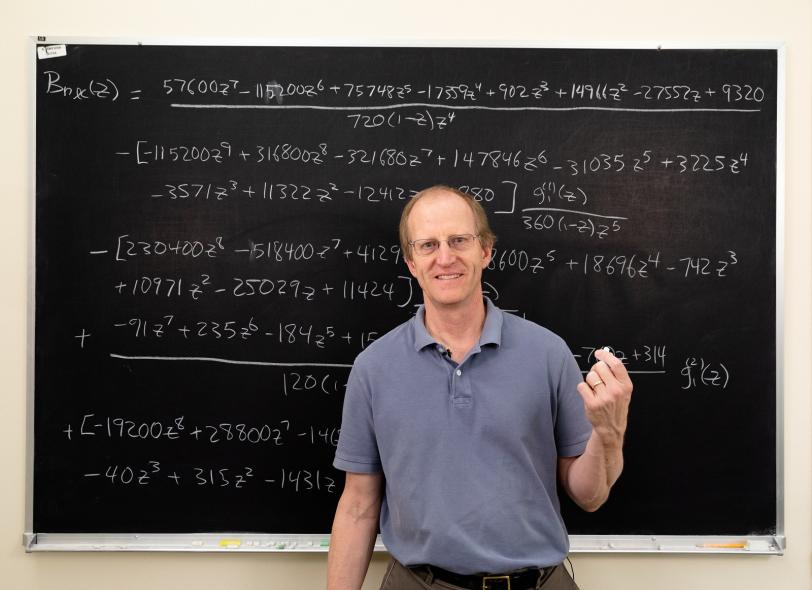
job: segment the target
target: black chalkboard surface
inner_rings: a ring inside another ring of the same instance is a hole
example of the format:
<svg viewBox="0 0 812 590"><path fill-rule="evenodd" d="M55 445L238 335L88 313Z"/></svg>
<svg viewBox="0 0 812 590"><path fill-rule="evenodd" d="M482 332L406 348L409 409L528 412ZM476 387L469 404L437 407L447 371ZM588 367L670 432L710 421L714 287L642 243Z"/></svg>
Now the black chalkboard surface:
<svg viewBox="0 0 812 590"><path fill-rule="evenodd" d="M586 515L564 501L564 517L572 535L770 535L777 528L776 377L776 139L778 100L777 50L618 50L509 48L176 46L40 43L36 67L36 136L33 533L187 533L191 532L328 533L344 477L330 466L339 431L344 383L355 355L381 334L409 318L422 299L402 260L395 231L401 207L415 191L438 182L464 188L481 200L500 239L484 287L497 305L548 327L566 339L584 371L596 346L608 345L624 358L635 382L623 476L603 509Z"/></svg>

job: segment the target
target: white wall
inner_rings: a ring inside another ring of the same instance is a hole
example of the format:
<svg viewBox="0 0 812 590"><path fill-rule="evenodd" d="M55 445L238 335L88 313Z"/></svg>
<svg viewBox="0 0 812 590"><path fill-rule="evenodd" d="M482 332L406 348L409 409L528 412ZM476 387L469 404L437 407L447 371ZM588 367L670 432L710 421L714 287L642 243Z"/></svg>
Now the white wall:
<svg viewBox="0 0 812 590"><path fill-rule="evenodd" d="M0 60L2 108L0 112L0 277L0 474L0 584L9 588L80 588L90 590L112 588L321 588L324 583L326 556L270 554L25 554L21 543L24 526L26 456L26 337L30 180L32 73L28 50L30 35L161 37L294 37L404 40L524 40L538 43L611 44L649 42L662 45L785 42L787 47L785 326L785 436L787 553L782 557L577 555L573 559L580 588L684 590L697 588L732 589L809 589L812 585L812 424L810 364L812 358L811 275L812 111L812 3L808 0L682 0L678 2L577 0L555 3L515 0L454 2L435 0L342 2L335 0L302 0L298 2L182 0L143 0L125 3L112 0L39 1L10 6L7 0L0 13ZM376 588L384 568L385 556L375 557L365 589Z"/></svg>

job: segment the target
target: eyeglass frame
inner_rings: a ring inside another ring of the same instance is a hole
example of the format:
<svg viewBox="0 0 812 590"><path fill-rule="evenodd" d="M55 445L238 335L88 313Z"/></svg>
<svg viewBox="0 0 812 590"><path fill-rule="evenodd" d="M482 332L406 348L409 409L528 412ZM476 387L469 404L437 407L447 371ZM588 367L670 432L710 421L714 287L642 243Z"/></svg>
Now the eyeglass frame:
<svg viewBox="0 0 812 590"><path fill-rule="evenodd" d="M448 245L449 249L455 252L463 252L468 250L471 246L467 246L461 250L451 245L450 240L457 238L470 236L472 238L470 242L466 241L465 244L473 244L473 240L481 240L481 234L475 234L467 233L465 234L455 234L450 236L445 239L431 238L427 238L408 241L409 245L418 256L428 256L435 253L440 247L441 243L445 242ZM421 252L414 246L419 242L430 242L432 241L436 241L438 246L429 252Z"/></svg>

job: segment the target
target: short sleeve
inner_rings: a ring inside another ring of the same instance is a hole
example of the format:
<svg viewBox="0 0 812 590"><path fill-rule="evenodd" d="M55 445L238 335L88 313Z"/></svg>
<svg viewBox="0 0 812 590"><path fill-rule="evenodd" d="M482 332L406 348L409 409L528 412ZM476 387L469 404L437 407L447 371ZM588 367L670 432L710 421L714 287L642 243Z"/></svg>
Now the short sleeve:
<svg viewBox="0 0 812 590"><path fill-rule="evenodd" d="M577 390L577 386L583 379L577 363L569 350L565 346L557 392L558 397L555 436L558 457L574 457L583 454L592 431L592 427L586 417L582 399Z"/></svg>
<svg viewBox="0 0 812 590"><path fill-rule="evenodd" d="M341 429L333 466L340 470L356 473L376 473L382 470L375 432L369 381L359 356L353 366L348 380L343 407Z"/></svg>

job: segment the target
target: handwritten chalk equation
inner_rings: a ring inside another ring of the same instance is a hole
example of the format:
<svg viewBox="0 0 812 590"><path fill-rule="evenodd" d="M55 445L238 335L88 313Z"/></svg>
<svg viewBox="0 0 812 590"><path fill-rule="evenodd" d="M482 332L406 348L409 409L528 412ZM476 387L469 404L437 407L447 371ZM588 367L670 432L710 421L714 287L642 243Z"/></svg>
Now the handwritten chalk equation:
<svg viewBox="0 0 812 590"><path fill-rule="evenodd" d="M334 494L338 492L337 483L333 473L328 474L322 469L305 469L297 467L267 468L262 470L252 466L217 466L167 467L166 463L158 460L150 460L141 465L109 464L96 471L86 472L81 475L86 481L91 480L96 481L101 485L121 487L147 487L163 485L178 487L226 488L233 490L241 490L253 485L273 486L281 490L296 493L304 492Z"/></svg>

